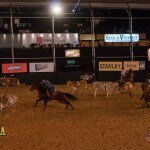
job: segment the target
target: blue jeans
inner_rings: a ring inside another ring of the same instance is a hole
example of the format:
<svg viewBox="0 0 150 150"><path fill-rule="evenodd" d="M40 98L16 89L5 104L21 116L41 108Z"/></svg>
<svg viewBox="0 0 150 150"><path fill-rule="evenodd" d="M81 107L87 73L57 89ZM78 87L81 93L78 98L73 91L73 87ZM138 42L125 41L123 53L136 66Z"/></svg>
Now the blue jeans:
<svg viewBox="0 0 150 150"><path fill-rule="evenodd" d="M51 95L54 91L54 86L50 86L49 88L49 92Z"/></svg>

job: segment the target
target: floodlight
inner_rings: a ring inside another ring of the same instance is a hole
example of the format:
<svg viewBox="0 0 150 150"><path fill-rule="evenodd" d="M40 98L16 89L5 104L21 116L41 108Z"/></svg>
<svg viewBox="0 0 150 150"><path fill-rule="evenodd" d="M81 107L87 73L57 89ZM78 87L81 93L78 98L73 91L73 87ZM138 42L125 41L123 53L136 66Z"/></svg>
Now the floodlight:
<svg viewBox="0 0 150 150"><path fill-rule="evenodd" d="M55 15L60 15L62 12L62 8L60 4L53 4L51 8L52 10L52 14Z"/></svg>

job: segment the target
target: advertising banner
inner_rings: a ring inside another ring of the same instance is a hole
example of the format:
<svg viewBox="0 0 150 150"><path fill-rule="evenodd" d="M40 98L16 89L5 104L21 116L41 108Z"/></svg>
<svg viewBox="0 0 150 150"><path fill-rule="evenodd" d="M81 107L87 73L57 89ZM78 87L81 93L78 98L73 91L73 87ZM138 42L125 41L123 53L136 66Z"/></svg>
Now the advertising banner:
<svg viewBox="0 0 150 150"><path fill-rule="evenodd" d="M99 71L121 71L122 67L122 62L99 62Z"/></svg>
<svg viewBox="0 0 150 150"><path fill-rule="evenodd" d="M80 50L78 49L69 49L65 50L65 57L80 57Z"/></svg>
<svg viewBox="0 0 150 150"><path fill-rule="evenodd" d="M54 63L52 62L41 62L37 63L29 63L29 72L54 72Z"/></svg>
<svg viewBox="0 0 150 150"><path fill-rule="evenodd" d="M148 50L148 61L150 61L150 47Z"/></svg>
<svg viewBox="0 0 150 150"><path fill-rule="evenodd" d="M48 44L52 44L53 40L52 38L52 34L50 33L25 33L27 34L23 34L22 37L22 46L26 47L30 47L30 45L34 43L48 45ZM65 44L69 43L74 45L74 46L78 44L79 44L78 35L77 33L55 33L54 36L55 40L55 44Z"/></svg>
<svg viewBox="0 0 150 150"><path fill-rule="evenodd" d="M107 42L131 42L131 34L105 34L104 37L104 41ZM132 41L135 42L139 42L139 34L132 34Z"/></svg>
<svg viewBox="0 0 150 150"><path fill-rule="evenodd" d="M2 64L2 73L20 73L27 72L27 64L25 63L12 63L10 64Z"/></svg>
<svg viewBox="0 0 150 150"><path fill-rule="evenodd" d="M131 67L131 69L137 71L135 70L139 70L139 61L125 61L124 60L123 65L125 69L125 70L129 70Z"/></svg>

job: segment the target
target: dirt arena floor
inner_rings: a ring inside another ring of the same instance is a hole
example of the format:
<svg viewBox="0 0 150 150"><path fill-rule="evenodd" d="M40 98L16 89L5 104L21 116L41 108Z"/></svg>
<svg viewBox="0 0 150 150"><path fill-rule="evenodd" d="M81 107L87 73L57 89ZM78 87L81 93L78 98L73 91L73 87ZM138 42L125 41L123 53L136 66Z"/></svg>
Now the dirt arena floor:
<svg viewBox="0 0 150 150"><path fill-rule="evenodd" d="M121 94L118 92L114 93L110 99L106 99L106 94L103 92L99 92L97 98L93 97L92 92L85 96L81 90L78 96L78 100L71 104L76 108L73 110L69 109L67 110L65 105L60 104L55 101L48 103L46 111L43 111L43 102L38 104L37 108L34 108L34 103L37 97L36 91L32 92L29 91L30 86L22 85L21 89L16 90L11 86L8 91L6 88L0 87L0 94L13 94L17 95L19 99L18 108L14 115L12 114L12 110L10 109L4 112L2 116L0 116L0 128L4 126L7 135L0 137L0 150L127 150L150 150L150 142L148 141L150 138L150 108L143 108L142 105L144 102L140 100L141 93L140 84L136 84L134 89L132 98L126 94ZM58 85L56 89L66 92L68 91L65 85Z"/></svg>

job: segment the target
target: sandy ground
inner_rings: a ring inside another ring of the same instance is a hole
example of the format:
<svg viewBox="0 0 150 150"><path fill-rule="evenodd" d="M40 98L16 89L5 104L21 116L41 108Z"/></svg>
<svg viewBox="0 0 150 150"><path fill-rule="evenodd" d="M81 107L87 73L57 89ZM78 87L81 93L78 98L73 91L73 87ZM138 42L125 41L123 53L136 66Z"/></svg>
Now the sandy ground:
<svg viewBox="0 0 150 150"><path fill-rule="evenodd" d="M36 91L32 92L28 91L30 86L22 85L22 88L16 90L11 86L8 91L6 88L0 87L0 94L8 93L9 94L14 94L18 96L19 102L17 111L13 115L11 109L7 110L0 118L0 128L4 125L7 136L0 137L0 150L127 150L150 150L150 142L146 141L146 138L150 132L150 108L142 108L143 101L140 100L141 93L140 84L136 84L134 89L132 98L126 94L114 93L110 99L106 99L106 94L100 91L96 99L93 97L91 93L85 96L81 90L78 96L78 100L72 103L76 110L67 110L65 105L60 104L55 101L48 103L46 111L43 111L43 102L38 104L37 108L34 108L34 103L37 97ZM56 90L67 91L66 86L62 85L57 85Z"/></svg>

